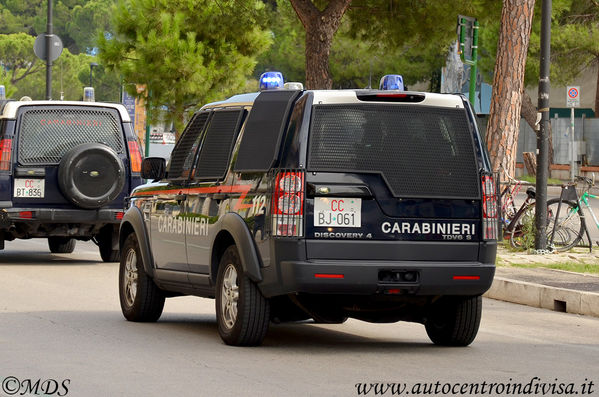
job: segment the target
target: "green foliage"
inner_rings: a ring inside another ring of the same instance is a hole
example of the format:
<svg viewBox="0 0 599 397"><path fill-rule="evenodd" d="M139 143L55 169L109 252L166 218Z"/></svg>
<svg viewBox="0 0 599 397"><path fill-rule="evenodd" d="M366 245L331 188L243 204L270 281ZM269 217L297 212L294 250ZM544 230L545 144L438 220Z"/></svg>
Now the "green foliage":
<svg viewBox="0 0 599 397"><path fill-rule="evenodd" d="M0 0L0 26L2 26L2 33L8 34L15 33L26 33L35 36L38 32L35 27L42 25L42 21L45 20L44 7L45 2L41 2L38 0ZM39 33L43 32L40 29Z"/></svg>
<svg viewBox="0 0 599 397"><path fill-rule="evenodd" d="M33 74L40 70L42 66L42 62L34 55L33 48L34 38L24 33L8 34L4 34L0 35L0 59L11 84L15 84L29 75Z"/></svg>
<svg viewBox="0 0 599 397"><path fill-rule="evenodd" d="M34 37L24 33L0 35L0 59L3 63L2 74L2 80L7 89L7 96L17 98L28 96L34 99L45 99L46 95L45 87L46 83L45 62L36 57L33 50ZM62 97L67 100L78 100L82 98L83 88L89 82L89 63L95 61L95 58L84 54L73 55L68 49L64 49L60 57L53 63L52 94L53 99L58 99ZM118 100L118 79L114 74L102 79L101 77L95 82L103 82L104 85L94 85L99 88L96 93L96 97L99 101L104 98L114 101ZM97 74L102 72L102 67L93 71ZM109 91L114 94L110 97Z"/></svg>
<svg viewBox="0 0 599 397"><path fill-rule="evenodd" d="M519 240L521 245L521 249L528 250L534 248L535 244L536 227L535 222L535 210L527 210L522 216L521 222L522 234Z"/></svg>
<svg viewBox="0 0 599 397"><path fill-rule="evenodd" d="M283 75L286 81L294 81L303 82L305 78L305 32L303 27L291 5L288 0L277 0L275 4L269 5L269 22L270 32L272 39L272 46L264 53L260 57L259 56L254 75L257 79L262 72L275 70L280 71Z"/></svg>
<svg viewBox="0 0 599 397"><path fill-rule="evenodd" d="M2 68L0 68L0 85L3 85L5 88L5 94L6 98L10 98L14 97L16 90L16 88L11 82L6 71Z"/></svg>
<svg viewBox="0 0 599 397"><path fill-rule="evenodd" d="M550 77L552 83L566 84L570 82L586 68L596 61L599 56L599 4L592 0L552 0L551 62ZM492 76L495 60L499 30L501 7L501 2L496 2L496 6L492 8L485 8L498 17L488 19L481 29L480 36L480 44L483 54L478 62L486 81L492 81ZM535 10L530 40L525 78L525 85L529 86L538 84L539 74L541 10L542 1L536 1Z"/></svg>
<svg viewBox="0 0 599 397"><path fill-rule="evenodd" d="M365 41L372 43L373 49L379 58L391 61L393 67L389 72L401 73L409 84L428 79L444 65L450 44L457 39L456 24L458 14L477 16L475 0L434 2L427 1L417 2L406 0L381 1L377 0L354 0L347 14L352 23L349 35L359 43Z"/></svg>
<svg viewBox="0 0 599 397"><path fill-rule="evenodd" d="M248 77L252 72L256 63L255 58L270 45L270 37L261 27L261 21L265 20L263 13L263 3L258 1L223 0L217 2L205 0L120 0L113 13L115 33L112 37L101 36L99 40L100 58L102 64L121 73L126 83L144 84L146 89L138 94L132 85L126 85L128 93L142 97L148 96L149 105L154 109L166 107L178 132L182 130L185 112L205 102L223 98L245 87Z"/></svg>
<svg viewBox="0 0 599 397"><path fill-rule="evenodd" d="M76 54L87 51L96 46L95 42L98 32L109 31L110 11L116 0L54 0L53 13L53 32L60 37L65 48L69 49L71 53ZM2 33L26 33L34 37L47 31L47 2L36 0L0 0L0 26L2 26Z"/></svg>
<svg viewBox="0 0 599 397"><path fill-rule="evenodd" d="M95 0L91 1L83 1L73 7L70 11L70 15L65 24L65 28L77 49L82 52L87 52L92 48L97 46L97 37L99 33L110 31L111 10L115 3L115 0Z"/></svg>
<svg viewBox="0 0 599 397"><path fill-rule="evenodd" d="M412 42L399 49L389 44L386 40L363 32L354 25L362 23L368 26L374 16L359 16L364 20L357 21L346 15L335 37L330 54L330 69L334 88L364 88L370 85L378 89L379 80L384 74L401 73L406 83L411 84L430 76L432 68L422 66L431 60L413 49L414 56L409 55ZM274 42L270 50L260 57L254 73L256 78L263 72L269 70L277 70L282 72L286 81L305 81L305 31L288 0L278 0L272 7L270 14L271 18L269 24ZM430 56L435 59L435 65L441 66L445 56ZM314 3L321 9L325 5L323 1Z"/></svg>
<svg viewBox="0 0 599 397"><path fill-rule="evenodd" d="M79 79L79 74L89 69L89 61L94 58L84 54L73 55L67 49L64 49L62 54L54 63L52 77L52 99L77 100L82 100L83 88L86 84ZM45 99L46 92L45 91L46 83L45 66L43 68L18 84L18 89L16 98L26 95L34 99Z"/></svg>

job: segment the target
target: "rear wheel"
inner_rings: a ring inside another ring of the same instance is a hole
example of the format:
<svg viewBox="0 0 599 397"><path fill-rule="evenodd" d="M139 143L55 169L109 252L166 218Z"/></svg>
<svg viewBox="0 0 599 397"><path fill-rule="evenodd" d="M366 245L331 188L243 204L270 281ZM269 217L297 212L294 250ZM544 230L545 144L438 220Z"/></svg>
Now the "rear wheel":
<svg viewBox="0 0 599 397"><path fill-rule="evenodd" d="M559 251L566 251L577 245L581 240L585 233L585 224L584 220L581 216L580 209L576 202L563 200L559 212L559 217L555 223L555 219L558 211L559 203L559 198L548 200L548 210L547 214L548 222L547 230L548 242L550 242L553 233L553 238L552 245L554 250ZM555 224L555 234L554 231L554 224Z"/></svg>
<svg viewBox="0 0 599 397"><path fill-rule="evenodd" d="M50 252L55 253L72 253L74 250L76 244L76 240L72 238L66 237L48 237L48 243Z"/></svg>
<svg viewBox="0 0 599 397"><path fill-rule="evenodd" d="M153 322L158 320L162 313L165 301L165 296L145 271L143 260L140 254L139 244L135 234L133 233L127 237L123 246L123 254L121 258L119 273L119 295L122 312L125 318L130 321L143 322Z"/></svg>
<svg viewBox="0 0 599 397"><path fill-rule="evenodd" d="M425 324L426 331L432 342L438 345L449 346L466 346L472 343L476 336L478 331L482 314L482 296L470 297L457 297L449 296L443 298L432 306L431 310Z"/></svg>
<svg viewBox="0 0 599 397"><path fill-rule="evenodd" d="M119 249L113 249L113 243L117 243L117 241L113 241L114 238L118 238L118 229L108 226L101 230L100 234L97 235L96 239L99 250L101 257L104 262L118 262L120 258L120 253Z"/></svg>
<svg viewBox="0 0 599 397"><path fill-rule="evenodd" d="M244 274L236 246L229 246L225 251L220 262L217 279L216 302L216 310L219 334L224 342L229 345L244 346L260 345L267 332L270 319L270 303L261 293L253 281Z"/></svg>

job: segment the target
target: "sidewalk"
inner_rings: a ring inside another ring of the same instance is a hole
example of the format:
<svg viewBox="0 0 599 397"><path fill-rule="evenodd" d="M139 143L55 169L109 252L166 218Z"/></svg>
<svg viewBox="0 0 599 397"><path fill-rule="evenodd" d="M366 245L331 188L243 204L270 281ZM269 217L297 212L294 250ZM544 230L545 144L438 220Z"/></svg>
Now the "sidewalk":
<svg viewBox="0 0 599 397"><path fill-rule="evenodd" d="M589 253L589 249L577 248L569 252L540 255L535 255L524 252L513 252L504 247L500 246L497 253L498 264L492 288L484 295L490 298L563 312L595 316L599 318L599 276L545 268L541 266L545 265L569 262L575 262L599 266L599 248L593 248L593 252ZM541 267L531 268L513 267L514 264L534 264Z"/></svg>

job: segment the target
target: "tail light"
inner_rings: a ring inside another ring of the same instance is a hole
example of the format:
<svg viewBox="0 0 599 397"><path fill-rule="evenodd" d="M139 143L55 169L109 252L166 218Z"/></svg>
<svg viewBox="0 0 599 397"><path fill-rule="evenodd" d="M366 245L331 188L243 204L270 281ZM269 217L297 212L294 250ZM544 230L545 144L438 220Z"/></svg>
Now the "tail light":
<svg viewBox="0 0 599 397"><path fill-rule="evenodd" d="M299 237L303 236L304 187L304 172L297 172L280 172L276 175L275 184L273 191L272 210L272 228L274 236L280 236Z"/></svg>
<svg viewBox="0 0 599 397"><path fill-rule="evenodd" d="M138 143L135 141L128 141L128 145L130 158L131 171L137 173L141 173L141 168L142 158L140 149Z"/></svg>
<svg viewBox="0 0 599 397"><path fill-rule="evenodd" d="M482 189L483 197L482 206L483 218L482 222L483 232L483 240L496 240L498 236L498 207L497 196L495 188L495 184L492 176L486 175L482 177Z"/></svg>
<svg viewBox="0 0 599 397"><path fill-rule="evenodd" d="M0 171L10 171L11 167L12 141L13 140L9 138L5 138L0 141Z"/></svg>

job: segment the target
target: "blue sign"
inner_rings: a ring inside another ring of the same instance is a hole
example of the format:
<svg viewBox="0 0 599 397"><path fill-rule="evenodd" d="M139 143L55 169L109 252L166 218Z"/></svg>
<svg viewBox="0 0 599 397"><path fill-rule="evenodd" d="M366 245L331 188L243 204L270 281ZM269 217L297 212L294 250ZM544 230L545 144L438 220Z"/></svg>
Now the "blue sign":
<svg viewBox="0 0 599 397"><path fill-rule="evenodd" d="M132 96L125 91L123 91L123 94L122 103L125 107L130 116L132 124L133 125L135 125L135 97Z"/></svg>

